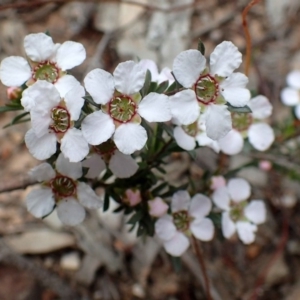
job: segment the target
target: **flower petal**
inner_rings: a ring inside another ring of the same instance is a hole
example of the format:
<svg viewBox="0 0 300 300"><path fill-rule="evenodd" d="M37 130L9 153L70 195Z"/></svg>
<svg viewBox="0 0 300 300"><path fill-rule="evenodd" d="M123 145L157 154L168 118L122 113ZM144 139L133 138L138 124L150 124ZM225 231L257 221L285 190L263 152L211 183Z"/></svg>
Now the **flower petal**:
<svg viewBox="0 0 300 300"><path fill-rule="evenodd" d="M59 47L56 53L56 60L57 64L63 71L71 69L79 65L85 60L86 56L86 52L84 46L80 43L75 42L71 41L66 41Z"/></svg>
<svg viewBox="0 0 300 300"><path fill-rule="evenodd" d="M164 215L164 216L158 219L155 223L155 232L160 239L164 241L170 240L176 233L176 228L173 222L173 218L169 215Z"/></svg>
<svg viewBox="0 0 300 300"><path fill-rule="evenodd" d="M68 75L64 75L58 79L58 80L54 85L55 87L58 91L61 97L64 98L67 93L71 90L75 88L80 85L80 83L74 76L67 74Z"/></svg>
<svg viewBox="0 0 300 300"><path fill-rule="evenodd" d="M139 64L134 62L135 61L125 61L127 62L120 63L116 68L113 74L114 76L115 82L115 86L118 91L126 95L131 95L139 92L143 86L144 85L146 72Z"/></svg>
<svg viewBox="0 0 300 300"><path fill-rule="evenodd" d="M218 105L210 104L208 107L205 125L206 125L206 132L208 137L214 140L218 140L225 136L232 128L231 114L230 113L225 105Z"/></svg>
<svg viewBox="0 0 300 300"><path fill-rule="evenodd" d="M287 84L291 87L295 89L296 89L300 90L300 72L299 70L295 70L291 72L287 75Z"/></svg>
<svg viewBox="0 0 300 300"><path fill-rule="evenodd" d="M52 120L49 112L45 114L32 110L31 109L30 115L32 128L37 138L39 138L43 136L44 135L49 133L49 127L51 123Z"/></svg>
<svg viewBox="0 0 300 300"><path fill-rule="evenodd" d="M173 256L178 257L182 255L188 248L190 244L189 240L184 234L180 232L176 232L176 233L173 237L173 238L164 242L164 247L167 253L168 253Z"/></svg>
<svg viewBox="0 0 300 300"><path fill-rule="evenodd" d="M84 79L84 82L86 89L93 99L97 104L104 104L108 103L113 96L115 89L115 84L113 76L109 73L101 69L94 69L88 73Z"/></svg>
<svg viewBox="0 0 300 300"><path fill-rule="evenodd" d="M196 145L195 138L187 134L180 126L176 126L174 130L174 137L175 139L177 144L182 148L188 151L191 150L195 149Z"/></svg>
<svg viewBox="0 0 300 300"><path fill-rule="evenodd" d="M208 241L212 240L214 233L214 226L212 221L208 218L204 218L204 219L197 220L197 219L191 222L190 226L190 230L191 230L193 235L198 239L202 241Z"/></svg>
<svg viewBox="0 0 300 300"><path fill-rule="evenodd" d="M210 199L204 195L200 194L195 194L191 200L191 201L189 209L189 215L190 215L196 219L194 220L199 220L204 218L204 217L208 215L212 208L212 203Z"/></svg>
<svg viewBox="0 0 300 300"><path fill-rule="evenodd" d="M114 154L111 158L109 162L109 167L110 169L116 177L121 178L128 178L135 174L139 167L137 163L130 155L126 155L117 150L116 150Z"/></svg>
<svg viewBox="0 0 300 300"><path fill-rule="evenodd" d="M229 238L235 233L236 229L236 225L231 219L229 215L229 212L223 212L222 214L222 218L221 223L223 236L226 238Z"/></svg>
<svg viewBox="0 0 300 300"><path fill-rule="evenodd" d="M89 151L89 147L88 143L84 138L82 133L80 129L75 128L71 128L66 132L64 136L61 140L61 151L63 152L64 156L70 160L70 162L78 162L82 160L88 155Z"/></svg>
<svg viewBox="0 0 300 300"><path fill-rule="evenodd" d="M51 189L49 188L39 188L41 189L32 190L26 197L26 202L27 210L33 215L38 218L41 218L47 215L53 210L55 203L53 193Z"/></svg>
<svg viewBox="0 0 300 300"><path fill-rule="evenodd" d="M196 136L196 141L198 142L199 146L207 146L214 150L217 153L219 153L220 149L218 142L218 141L213 140L207 136L206 132L202 132Z"/></svg>
<svg viewBox="0 0 300 300"><path fill-rule="evenodd" d="M0 68L0 74L1 82L5 85L10 87L12 86L16 86L16 87L20 86L26 82L31 76L31 69L27 61L27 60L22 57L15 56L11 56L2 60Z"/></svg>
<svg viewBox="0 0 300 300"><path fill-rule="evenodd" d="M295 115L299 121L300 119L300 104L299 104L295 106L294 111L295 111Z"/></svg>
<svg viewBox="0 0 300 300"><path fill-rule="evenodd" d="M83 97L85 96L85 92L84 88L80 85L77 85L77 86L68 91L64 98L65 103L69 113L70 113L70 119L74 121L79 119L81 113L81 109L84 104L84 100Z"/></svg>
<svg viewBox="0 0 300 300"><path fill-rule="evenodd" d="M265 222L266 220L266 208L264 202L261 200L253 200L245 207L244 211L245 215L248 219L250 221L256 224L261 224Z"/></svg>
<svg viewBox="0 0 300 300"><path fill-rule="evenodd" d="M296 105L300 103L300 95L299 91L293 88L287 87L281 91L281 99L283 103L284 104L288 106L292 106Z"/></svg>
<svg viewBox="0 0 300 300"><path fill-rule="evenodd" d="M230 198L228 190L226 186L222 186L216 189L215 189L212 195L212 199L215 205L223 210L229 210L230 208Z"/></svg>
<svg viewBox="0 0 300 300"><path fill-rule="evenodd" d="M128 124L123 124L118 127L113 137L113 139L116 145L119 150L120 151L125 154L131 154L136 151L142 149L146 143L147 139L147 133L146 131L141 125L132 123L126 123Z"/></svg>
<svg viewBox="0 0 300 300"><path fill-rule="evenodd" d="M160 217L166 214L168 210L169 206L159 197L156 197L152 200L150 200L147 202L149 210L149 215L155 217Z"/></svg>
<svg viewBox="0 0 300 300"><path fill-rule="evenodd" d="M227 186L229 194L231 198L234 202L240 202L246 200L250 197L251 192L251 188L249 184L245 179L239 178L234 178L229 180Z"/></svg>
<svg viewBox="0 0 300 300"><path fill-rule="evenodd" d="M191 200L189 193L185 190L180 190L173 194L171 202L171 209L172 213L184 210L187 211L188 211L190 203L190 198Z"/></svg>
<svg viewBox="0 0 300 300"><path fill-rule="evenodd" d="M174 95L169 97L171 113L173 117L177 119L182 125L188 125L196 121L198 118L200 114L200 108L194 91L190 90L184 90L179 92Z"/></svg>
<svg viewBox="0 0 300 300"><path fill-rule="evenodd" d="M55 45L53 42L52 38L44 33L34 33L36 34L31 34L27 35L24 39L24 48L27 55L31 60L35 62L39 62L44 61L49 59L55 50Z"/></svg>
<svg viewBox="0 0 300 300"><path fill-rule="evenodd" d="M151 81L155 81L154 82L158 81L159 74L157 65L156 64L153 60L147 59L143 59L138 62L138 63L141 68L142 68L146 73L148 69L149 70L151 74Z"/></svg>
<svg viewBox="0 0 300 300"><path fill-rule="evenodd" d="M255 241L255 233L257 230L257 226L248 222L243 221L239 221L236 223L236 227L239 238L241 239L244 244L249 244Z"/></svg>
<svg viewBox="0 0 300 300"><path fill-rule="evenodd" d="M31 129L26 133L25 138L25 142L27 147L29 151L35 158L39 160L43 160L47 159L53 155L56 151L56 138L55 134L51 133L48 133L40 137L37 137L33 129Z"/></svg>
<svg viewBox="0 0 300 300"><path fill-rule="evenodd" d="M53 178L54 178L56 174L51 165L47 163L43 163L39 165L30 170L29 174L31 178L32 178L38 181L39 182L48 181Z"/></svg>
<svg viewBox="0 0 300 300"><path fill-rule="evenodd" d="M251 99L247 105L252 110L252 114L255 119L264 119L270 116L271 116L273 108L273 107L269 100L264 96L262 94Z"/></svg>
<svg viewBox="0 0 300 300"><path fill-rule="evenodd" d="M75 162L70 162L69 159L64 156L63 153L60 153L58 157L55 166L56 164L56 170L63 175L67 176L75 180L81 177L82 175L82 164L79 162L73 163Z"/></svg>
<svg viewBox="0 0 300 300"><path fill-rule="evenodd" d="M270 126L269 124L263 123L255 123L250 126L248 130L248 137L249 141L254 148L260 151L264 151L268 149L274 141L275 139L275 135L273 130Z"/></svg>
<svg viewBox="0 0 300 300"><path fill-rule="evenodd" d="M210 57L210 73L213 75L217 75L223 77L229 76L233 71L239 67L242 62L242 55L238 50L238 49L233 43L228 41L224 41L218 45L217 46L211 54Z"/></svg>
<svg viewBox="0 0 300 300"><path fill-rule="evenodd" d="M102 201L99 196L96 195L94 191L90 186L83 182L78 182L77 185L77 194L79 202L85 207L90 209L101 208L103 204Z"/></svg>
<svg viewBox="0 0 300 300"><path fill-rule="evenodd" d="M138 107L138 112L140 116L147 120L149 122L165 122L171 120L171 114L169 102L169 97L165 95L156 93L150 93L144 97Z"/></svg>
<svg viewBox="0 0 300 300"><path fill-rule="evenodd" d="M110 115L105 114L101 111L96 111L85 118L82 123L82 132L85 138L88 142L89 144L94 145L98 145L106 141L111 137L115 130L115 126L112 119L108 116Z"/></svg>
<svg viewBox="0 0 300 300"><path fill-rule="evenodd" d="M74 226L80 224L85 218L86 213L83 207L73 198L67 198L58 202L57 207L57 214L62 223L69 226Z"/></svg>
<svg viewBox="0 0 300 300"><path fill-rule="evenodd" d="M227 135L219 140L218 141L221 151L228 155L235 155L241 152L243 148L244 142L244 140L240 132L234 129L232 129Z"/></svg>
<svg viewBox="0 0 300 300"><path fill-rule="evenodd" d="M174 59L173 68L173 72L176 79L183 87L188 88L192 87L196 83L202 72L205 68L206 64L206 60L204 56L198 50L194 50L190 49L182 52Z"/></svg>
<svg viewBox="0 0 300 300"><path fill-rule="evenodd" d="M82 162L82 166L88 168L90 168L85 176L87 178L94 178L98 177L101 172L106 169L106 165L104 161L102 160L101 156L95 153Z"/></svg>

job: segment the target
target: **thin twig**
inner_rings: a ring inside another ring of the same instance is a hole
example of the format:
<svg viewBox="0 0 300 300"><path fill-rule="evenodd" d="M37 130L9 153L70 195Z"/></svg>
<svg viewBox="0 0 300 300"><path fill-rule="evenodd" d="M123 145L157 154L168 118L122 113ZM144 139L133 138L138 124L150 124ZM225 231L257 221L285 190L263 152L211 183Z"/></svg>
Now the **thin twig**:
<svg viewBox="0 0 300 300"><path fill-rule="evenodd" d="M210 286L208 276L207 274L205 265L201 251L199 248L198 242L194 236L192 234L192 240L193 244L196 254L197 257L202 271L205 283L205 288L207 296L207 300L212 300L211 294L210 291Z"/></svg>
<svg viewBox="0 0 300 300"><path fill-rule="evenodd" d="M16 181L16 178L15 178L3 181L0 184L0 193L8 192L13 191L20 189L24 189L29 186L37 183L37 181L32 179L28 176L20 176Z"/></svg>

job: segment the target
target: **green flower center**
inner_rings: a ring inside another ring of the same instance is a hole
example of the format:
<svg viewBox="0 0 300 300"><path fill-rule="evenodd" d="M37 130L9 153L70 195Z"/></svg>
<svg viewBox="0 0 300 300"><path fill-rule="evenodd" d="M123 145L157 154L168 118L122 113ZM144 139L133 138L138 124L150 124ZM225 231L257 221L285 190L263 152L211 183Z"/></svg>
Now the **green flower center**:
<svg viewBox="0 0 300 300"><path fill-rule="evenodd" d="M232 204L232 206L230 212L230 216L233 221L236 222L240 220L244 219L244 209L247 204L247 201L245 201L241 202Z"/></svg>
<svg viewBox="0 0 300 300"><path fill-rule="evenodd" d="M124 123L130 122L135 115L136 115L137 107L134 101L128 96L124 95L120 95L113 98L109 103L108 111L110 115L114 120L119 122Z"/></svg>
<svg viewBox="0 0 300 300"><path fill-rule="evenodd" d="M55 178L51 180L50 184L51 190L52 188L53 193L59 197L68 197L73 196L76 192L76 184L71 178L64 176L56 176Z"/></svg>
<svg viewBox="0 0 300 300"><path fill-rule="evenodd" d="M178 230L182 232L183 232L189 229L190 218L187 211L183 210L181 211L180 211L173 213L173 218L174 224L177 229Z"/></svg>
<svg viewBox="0 0 300 300"><path fill-rule="evenodd" d="M56 64L49 61L39 63L36 67L35 66L32 72L32 76L34 80L45 80L53 84L58 80L59 76L59 71L60 71Z"/></svg>
<svg viewBox="0 0 300 300"><path fill-rule="evenodd" d="M215 102L219 94L219 84L215 78L209 74L205 74L207 75L200 76L194 87L194 88L197 98L198 101L206 105L212 102Z"/></svg>
<svg viewBox="0 0 300 300"><path fill-rule="evenodd" d="M189 135L193 137L195 137L197 134L199 130L198 127L198 121L195 121L194 123L187 125L183 125L182 127L185 132Z"/></svg>
<svg viewBox="0 0 300 300"><path fill-rule="evenodd" d="M70 127L70 116L68 111L63 107L58 106L53 108L52 107L51 114L52 124L50 125L50 129L51 129L56 133L65 133Z"/></svg>
<svg viewBox="0 0 300 300"><path fill-rule="evenodd" d="M241 132L242 131L247 130L252 123L253 121L252 114L250 113L241 113L233 112L231 113L232 121L232 127L237 130Z"/></svg>

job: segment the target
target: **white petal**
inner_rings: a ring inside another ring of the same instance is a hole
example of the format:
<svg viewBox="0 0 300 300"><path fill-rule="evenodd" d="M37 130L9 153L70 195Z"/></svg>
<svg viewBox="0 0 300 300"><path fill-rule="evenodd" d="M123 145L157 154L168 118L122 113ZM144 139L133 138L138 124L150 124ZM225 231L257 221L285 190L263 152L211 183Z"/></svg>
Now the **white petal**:
<svg viewBox="0 0 300 300"><path fill-rule="evenodd" d="M77 86L68 91L64 98L65 103L68 110L70 114L71 120L78 120L80 116L82 105L83 107L84 101L85 91L83 87L81 85L77 85Z"/></svg>
<svg viewBox="0 0 300 300"><path fill-rule="evenodd" d="M214 150L217 153L219 153L220 149L218 141L213 140L207 136L206 132L202 132L196 136L196 141L198 142L199 146L207 146Z"/></svg>
<svg viewBox="0 0 300 300"><path fill-rule="evenodd" d="M29 174L31 178L32 178L38 181L39 182L48 181L53 178L54 178L56 174L51 165L47 163L43 163L39 165L30 170Z"/></svg>
<svg viewBox="0 0 300 300"><path fill-rule="evenodd" d="M220 208L224 210L229 210L230 206L230 200L229 193L227 187L223 186L219 187L220 188L215 189L212 195L212 199L215 205Z"/></svg>
<svg viewBox="0 0 300 300"><path fill-rule="evenodd" d="M252 114L255 119L264 119L270 116L271 116L273 108L273 107L269 100L264 96L262 94L251 99L247 105L252 110Z"/></svg>
<svg viewBox="0 0 300 300"><path fill-rule="evenodd" d="M27 210L33 215L38 218L39 218L43 217L47 215L52 211L55 204L55 203L52 190L49 188L39 188L41 189L32 190L26 197L26 202Z"/></svg>
<svg viewBox="0 0 300 300"><path fill-rule="evenodd" d="M98 145L106 141L111 137L115 130L115 126L112 119L106 114L101 111L97 111L87 116L83 121L81 125L82 127L82 132L86 140L87 140L89 144L94 145Z"/></svg>
<svg viewBox="0 0 300 300"><path fill-rule="evenodd" d="M300 90L300 72L299 70L295 70L291 72L287 75L287 83L290 87Z"/></svg>
<svg viewBox="0 0 300 300"><path fill-rule="evenodd" d="M88 73L84 79L84 82L86 89L93 99L97 104L104 104L108 103L113 96L115 89L115 84L113 76L109 73L101 69L94 69Z"/></svg>
<svg viewBox="0 0 300 300"><path fill-rule="evenodd" d="M56 170L63 175L67 176L75 180L81 177L82 175L82 164L79 162L73 163L75 162L70 162L69 159L64 156L63 153L60 153L57 159L56 164Z"/></svg>
<svg viewBox="0 0 300 300"><path fill-rule="evenodd" d="M248 222L240 221L239 220L236 224L236 227L239 238L241 239L244 244L249 244L255 241L255 233L257 230L257 226Z"/></svg>
<svg viewBox="0 0 300 300"><path fill-rule="evenodd" d="M160 217L166 214L168 210L169 206L159 197L156 197L152 200L150 200L147 202L150 216L156 217Z"/></svg>
<svg viewBox="0 0 300 300"><path fill-rule="evenodd" d="M221 223L223 236L226 238L230 238L235 232L236 230L236 226L234 222L231 219L228 212L223 212L222 214L222 218Z"/></svg>
<svg viewBox="0 0 300 300"><path fill-rule="evenodd" d="M141 125L132 123L126 123L128 124L123 124L118 127L113 137L113 139L117 147L122 153L127 154L131 154L136 151L142 149L146 143L147 139L147 133L146 131Z"/></svg>
<svg viewBox="0 0 300 300"><path fill-rule="evenodd" d="M242 62L242 55L238 50L238 49L233 43L228 41L224 41L216 47L210 56L210 70L211 74L216 75L223 77L229 76L233 71L239 67Z"/></svg>
<svg viewBox="0 0 300 300"><path fill-rule="evenodd" d="M204 218L204 219L192 221L190 225L190 229L195 237L200 240L203 241L208 241L212 240L214 233L214 227L213 223L210 219L206 218Z"/></svg>
<svg viewBox="0 0 300 300"><path fill-rule="evenodd" d="M184 210L187 211L188 211L190 203L190 197L189 193L185 190L180 190L173 194L171 204L171 209L172 213Z"/></svg>
<svg viewBox="0 0 300 300"><path fill-rule="evenodd" d="M243 148L244 142L244 140L242 136L238 130L232 129L227 135L219 140L218 141L221 151L228 155L235 155L241 152Z"/></svg>
<svg viewBox="0 0 300 300"><path fill-rule="evenodd" d="M150 93L144 97L138 107L138 112L140 116L147 120L149 122L165 122L171 120L171 114L169 102L169 97L165 95L161 94L154 93Z"/></svg>
<svg viewBox="0 0 300 300"><path fill-rule="evenodd" d="M249 127L248 132L248 137L249 141L255 149L259 150L260 151L264 151L268 149L274 141L275 137L273 129L268 124L264 123L254 123Z"/></svg>
<svg viewBox="0 0 300 300"><path fill-rule="evenodd" d="M220 87L224 89L227 88L245 88L249 81L248 77L242 73L238 72L235 72L228 76L225 80L220 83Z"/></svg>
<svg viewBox="0 0 300 300"><path fill-rule="evenodd" d="M200 75L205 68L206 64L206 60L204 56L197 50L187 50L182 52L174 59L173 68L173 72L176 79L183 87L189 88L193 86L196 82L200 76Z"/></svg>
<svg viewBox="0 0 300 300"><path fill-rule="evenodd" d="M57 214L62 223L66 225L73 226L80 224L84 219L86 214L84 209L75 199L71 198L67 198L62 200L57 204Z"/></svg>
<svg viewBox="0 0 300 300"><path fill-rule="evenodd" d="M88 168L90 168L85 176L87 178L94 178L98 177L101 172L106 169L106 165L104 161L102 160L101 156L95 153L82 162L82 166Z"/></svg>
<svg viewBox="0 0 300 300"><path fill-rule="evenodd" d="M45 114L32 110L31 109L30 115L32 128L34 131L35 135L39 138L43 136L44 135L49 133L49 127L51 123L52 120L49 112Z"/></svg>
<svg viewBox="0 0 300 300"><path fill-rule="evenodd" d="M225 105L216 105L212 104L208 106L206 121L205 126L206 124L206 132L208 137L214 140L218 140L225 136L232 128L231 114L230 113Z"/></svg>
<svg viewBox="0 0 300 300"><path fill-rule="evenodd" d="M61 100L60 95L56 88L50 83L44 80L38 80L36 83L26 89L23 93L21 102L25 110L29 111L33 109L38 112L49 113L52 108L58 105Z"/></svg>
<svg viewBox="0 0 300 300"><path fill-rule="evenodd" d="M195 194L191 200L191 201L189 209L189 214L197 220L203 219L203 218L209 214L212 208L212 203L210 199L204 195L200 194Z"/></svg>
<svg viewBox="0 0 300 300"><path fill-rule="evenodd" d="M256 224L261 224L265 222L266 220L266 208L264 202L261 200L253 200L245 207L244 211L245 215L248 219L250 221Z"/></svg>
<svg viewBox="0 0 300 300"><path fill-rule="evenodd" d="M85 207L91 209L97 208L101 208L103 204L102 201L99 196L96 195L94 191L90 186L83 182L78 182L77 185L77 194L79 202Z"/></svg>
<svg viewBox="0 0 300 300"><path fill-rule="evenodd" d="M71 69L79 65L84 61L86 57L86 53L85 49L82 44L76 42L70 41L66 41L59 47L56 53L56 60L57 64L63 71Z"/></svg>
<svg viewBox="0 0 300 300"><path fill-rule="evenodd" d="M115 86L118 91L126 95L131 95L136 93L140 91L144 84L145 80L146 71L138 64L133 61L125 61L127 62L120 63L116 68L113 74L114 76L115 82Z"/></svg>
<svg viewBox="0 0 300 300"><path fill-rule="evenodd" d="M26 133L25 138L25 142L27 147L29 151L36 159L43 160L47 159L53 155L56 151L56 138L55 134L51 133L48 133L38 138L35 133L33 129L31 129Z"/></svg>
<svg viewBox="0 0 300 300"><path fill-rule="evenodd" d="M61 97L64 98L67 93L68 92L74 88L75 88L80 85L80 83L74 76L70 75L66 74L68 75L64 75L58 79L58 80L54 85L55 87L58 91Z"/></svg>
<svg viewBox="0 0 300 300"><path fill-rule="evenodd" d="M109 162L109 167L110 169L116 177L121 178L128 178L135 174L139 167L137 163L130 155L126 155L116 150L114 154L111 158Z"/></svg>
<svg viewBox="0 0 300 300"><path fill-rule="evenodd" d="M157 220L155 223L155 232L160 239L164 241L169 240L176 234L176 228L173 222L173 220L171 216L169 215L165 215Z"/></svg>
<svg viewBox="0 0 300 300"><path fill-rule="evenodd" d="M36 34L31 34L27 35L24 39L24 48L27 55L32 61L39 62L49 59L55 50L55 45L51 37L43 33L34 33Z"/></svg>
<svg viewBox="0 0 300 300"><path fill-rule="evenodd" d="M177 144L182 148L188 151L191 150L195 149L196 144L195 139L195 138L187 134L180 126L176 126L174 130L174 137L176 141Z"/></svg>
<svg viewBox="0 0 300 300"><path fill-rule="evenodd" d="M231 198L234 202L240 202L246 200L250 197L251 192L251 188L249 184L245 179L239 178L234 178L229 180L227 186L229 194Z"/></svg>
<svg viewBox="0 0 300 300"><path fill-rule="evenodd" d="M75 128L71 128L66 132L64 136L61 140L61 151L63 152L64 156L70 160L70 162L78 162L82 160L88 155L89 151L89 146L87 142L84 138L82 133L81 130Z"/></svg>
<svg viewBox="0 0 300 300"><path fill-rule="evenodd" d="M189 240L184 234L180 232L176 232L176 233L173 238L169 240L164 242L164 247L167 253L168 253L173 256L177 257L182 255L188 248L190 244L189 241Z"/></svg>
<svg viewBox="0 0 300 300"><path fill-rule="evenodd" d="M171 113L173 117L177 119L180 123L184 125L188 125L196 121L198 118L200 114L200 108L194 91L190 90L184 90L179 92L174 95L169 97Z"/></svg>
<svg viewBox="0 0 300 300"><path fill-rule="evenodd" d="M298 120L300 120L300 104L299 104L295 106L294 111L295 109L295 114Z"/></svg>
<svg viewBox="0 0 300 300"><path fill-rule="evenodd" d="M300 104L300 95L299 91L293 88L287 87L281 91L281 99L283 103L284 104L288 106L293 106L298 104L299 102Z"/></svg>
<svg viewBox="0 0 300 300"><path fill-rule="evenodd" d="M138 62L139 66L141 66L145 72L148 70L150 71L151 75L151 81L158 81L159 74L157 65L156 64L153 60L147 59L143 59Z"/></svg>
<svg viewBox="0 0 300 300"><path fill-rule="evenodd" d="M10 87L13 86L20 86L26 82L31 76L31 69L27 61L22 57L15 56L11 56L6 58L2 60L0 68L0 77L3 84Z"/></svg>

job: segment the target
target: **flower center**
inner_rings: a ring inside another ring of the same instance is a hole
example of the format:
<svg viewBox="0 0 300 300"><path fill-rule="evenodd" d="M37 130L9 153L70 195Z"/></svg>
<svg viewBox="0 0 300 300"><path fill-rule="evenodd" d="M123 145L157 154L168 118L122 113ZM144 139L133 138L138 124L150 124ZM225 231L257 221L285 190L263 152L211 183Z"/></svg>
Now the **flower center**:
<svg viewBox="0 0 300 300"><path fill-rule="evenodd" d="M244 209L247 204L247 201L245 201L241 202L232 204L231 210L230 211L230 215L231 219L235 222L244 218Z"/></svg>
<svg viewBox="0 0 300 300"><path fill-rule="evenodd" d="M34 67L32 72L32 76L34 80L45 80L53 84L58 80L59 76L59 69L56 64L49 61L39 63L37 66Z"/></svg>
<svg viewBox="0 0 300 300"><path fill-rule="evenodd" d="M104 161L108 163L111 157L114 153L117 148L115 145L115 144L110 138L109 140L99 145L95 146L93 146L93 150L94 149L96 153L100 155Z"/></svg>
<svg viewBox="0 0 300 300"><path fill-rule="evenodd" d="M189 225L190 219L187 211L183 210L181 211L180 211L173 213L173 218L174 224L177 229L178 230L183 232L189 229Z"/></svg>
<svg viewBox="0 0 300 300"><path fill-rule="evenodd" d="M76 184L71 178L64 176L57 176L50 182L50 186L54 194L61 197L69 197L75 194L76 190Z"/></svg>
<svg viewBox="0 0 300 300"><path fill-rule="evenodd" d="M185 132L189 135L193 137L195 137L197 134L199 130L198 127L198 121L195 121L194 123L187 125L183 125L182 127Z"/></svg>
<svg viewBox="0 0 300 300"><path fill-rule="evenodd" d="M200 76L194 87L194 88L197 98L198 101L206 105L210 103L215 101L219 94L219 84L214 77L209 74L205 74L207 75Z"/></svg>
<svg viewBox="0 0 300 300"><path fill-rule="evenodd" d="M65 133L70 127L70 117L69 113L64 107L58 106L51 109L51 118L53 121L54 122L50 125L50 129L51 129L56 133Z"/></svg>
<svg viewBox="0 0 300 300"><path fill-rule="evenodd" d="M114 120L122 123L126 123L130 121L135 116L137 109L137 107L134 101L128 96L124 95L114 97L109 103L109 107L108 110L110 115Z"/></svg>
<svg viewBox="0 0 300 300"><path fill-rule="evenodd" d="M242 131L247 130L252 123L253 121L252 114L250 113L241 113L233 112L231 113L232 121L232 127L237 130L241 132Z"/></svg>

